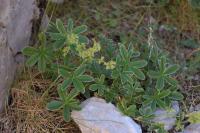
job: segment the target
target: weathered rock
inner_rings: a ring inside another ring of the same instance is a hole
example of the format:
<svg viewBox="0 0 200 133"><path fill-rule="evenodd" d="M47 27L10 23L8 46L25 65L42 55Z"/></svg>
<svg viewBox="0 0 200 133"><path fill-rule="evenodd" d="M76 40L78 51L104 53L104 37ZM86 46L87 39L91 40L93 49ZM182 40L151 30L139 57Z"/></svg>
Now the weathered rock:
<svg viewBox="0 0 200 133"><path fill-rule="evenodd" d="M5 104L8 89L12 83L16 70L18 62L17 63L15 58L16 56L18 61L19 54L23 48L29 44L29 40L31 35L32 26L32 22L34 15L34 11L36 7L34 3L35 0L0 0L0 112L2 111Z"/></svg>
<svg viewBox="0 0 200 133"><path fill-rule="evenodd" d="M164 124L165 131L166 130L168 130L172 129L175 124L176 120L176 116L179 112L180 108L179 110L179 106L178 102L173 102L172 105L172 109L168 110L161 109L157 109L154 114L155 116L153 120L152 121L156 123L160 123Z"/></svg>
<svg viewBox="0 0 200 133"><path fill-rule="evenodd" d="M141 127L136 123L129 117L122 115L113 104L109 103L106 103L105 100L98 98L93 97L85 101L81 104L82 108L82 110L80 111L72 111L72 115L71 115L73 119L79 126L82 132L83 133L142 133Z"/></svg>
<svg viewBox="0 0 200 133"><path fill-rule="evenodd" d="M200 123L196 124L191 124L188 126L187 126L183 132L184 133L200 133Z"/></svg>

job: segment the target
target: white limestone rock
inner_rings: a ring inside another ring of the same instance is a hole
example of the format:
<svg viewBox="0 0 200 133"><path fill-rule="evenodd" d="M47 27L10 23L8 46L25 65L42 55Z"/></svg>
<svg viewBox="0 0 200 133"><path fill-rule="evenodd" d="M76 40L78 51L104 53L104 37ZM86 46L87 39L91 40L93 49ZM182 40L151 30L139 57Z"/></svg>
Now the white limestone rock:
<svg viewBox="0 0 200 133"><path fill-rule="evenodd" d="M178 102L176 101L172 103L172 109L168 110L161 109L157 109L154 113L155 116L153 120L152 121L156 123L160 123L164 124L164 128L165 130L169 130L172 129L176 122L176 116L179 112L180 111Z"/></svg>
<svg viewBox="0 0 200 133"><path fill-rule="evenodd" d="M186 129L182 132L184 133L200 133L200 123L196 123L198 124L191 124L185 128Z"/></svg>
<svg viewBox="0 0 200 133"><path fill-rule="evenodd" d="M71 117L78 125L82 133L142 133L142 130L140 126L129 117L122 115L114 105L110 103L106 103L106 101L102 99L94 97L85 101L81 104L82 108L82 110L80 111L72 111Z"/></svg>
<svg viewBox="0 0 200 133"><path fill-rule="evenodd" d="M29 44L30 37L32 32L32 21L34 18L34 12L37 8L35 4L35 0L0 0L0 113L3 109L5 104L8 91L9 88L13 81L18 64L19 58L18 58L20 53L23 48Z"/></svg>

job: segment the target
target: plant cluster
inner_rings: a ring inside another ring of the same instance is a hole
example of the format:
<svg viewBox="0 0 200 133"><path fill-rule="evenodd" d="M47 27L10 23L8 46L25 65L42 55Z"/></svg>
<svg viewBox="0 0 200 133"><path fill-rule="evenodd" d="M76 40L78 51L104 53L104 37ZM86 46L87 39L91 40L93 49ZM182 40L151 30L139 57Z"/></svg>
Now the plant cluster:
<svg viewBox="0 0 200 133"><path fill-rule="evenodd" d="M116 104L119 109L126 115L133 117L139 121L148 122L153 115L153 112L158 108L170 108L172 100L180 100L184 97L177 91L179 87L174 75L180 66L169 63L169 60L165 54L157 47L153 47L149 48L148 45L137 45L132 41L123 41L116 42L101 35L96 38L89 38L86 36L87 26L83 25L75 27L74 22L70 18L66 25L59 19L54 23L51 23L47 31L44 33L39 34L39 44L37 48L33 47L26 47L23 51L24 55L29 56L26 63L29 66L37 65L39 71L46 73L51 73L54 78L57 85L58 98L51 101L46 105L49 110L62 110L63 112L65 122L70 120L70 111L74 109L80 109L78 96L80 97L87 98L94 96L101 97L112 103Z"/></svg>

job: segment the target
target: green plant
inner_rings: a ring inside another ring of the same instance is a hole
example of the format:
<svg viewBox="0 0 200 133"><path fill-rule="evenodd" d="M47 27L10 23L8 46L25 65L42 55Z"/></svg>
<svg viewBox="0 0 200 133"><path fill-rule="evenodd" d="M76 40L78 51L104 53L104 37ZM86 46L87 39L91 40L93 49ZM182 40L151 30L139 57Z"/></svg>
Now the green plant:
<svg viewBox="0 0 200 133"><path fill-rule="evenodd" d="M104 98L108 101L114 102L124 114L137 118L142 121L148 121L153 115L153 113L157 107L165 108L170 107L172 100L180 100L184 97L177 91L178 87L177 81L172 77L178 69L178 65L172 65L167 62L167 57L156 47L152 48L135 45L132 41L126 41L125 39L121 42L115 42L102 35L97 38L88 39L85 34L88 27L84 25L75 27L73 21L69 19L66 27L59 18L55 23L51 23L46 33L41 33L39 36L39 40L41 44L38 48L28 47L23 50L24 55L30 56L27 61L27 65L31 66L31 67L37 63L39 71L44 73L51 72L53 77L57 77L54 82L58 85L58 92L59 98L50 102L47 106L49 110L54 110L58 111L62 108L65 121L70 120L70 111L73 109L79 109L77 96L81 96L85 98L95 95Z"/></svg>
<svg viewBox="0 0 200 133"><path fill-rule="evenodd" d="M47 108L52 111L57 110L63 109L63 114L65 122L66 121L70 121L70 111L74 109L74 110L78 110L80 109L79 102L79 101L74 98L78 95L77 91L71 91L71 92L66 94L65 89L65 87L60 85L58 89L59 99L60 100L54 100L50 102L47 104Z"/></svg>

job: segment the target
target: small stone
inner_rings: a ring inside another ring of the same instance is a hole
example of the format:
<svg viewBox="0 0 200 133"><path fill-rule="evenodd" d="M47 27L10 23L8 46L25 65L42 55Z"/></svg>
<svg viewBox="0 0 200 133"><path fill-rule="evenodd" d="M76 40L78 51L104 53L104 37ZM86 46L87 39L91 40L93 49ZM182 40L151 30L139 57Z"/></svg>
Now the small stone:
<svg viewBox="0 0 200 133"><path fill-rule="evenodd" d="M200 133L200 123L196 124L191 124L185 128L185 129L183 133Z"/></svg>
<svg viewBox="0 0 200 133"><path fill-rule="evenodd" d="M102 99L94 97L89 99L88 99L81 104L82 108L82 110L80 111L72 111L71 117L78 125L82 133L142 133L142 130L140 126L129 117L122 115L114 105L110 103L106 103L106 101Z"/></svg>
<svg viewBox="0 0 200 133"><path fill-rule="evenodd" d="M194 110L196 111L200 111L200 104L198 104L196 105Z"/></svg>
<svg viewBox="0 0 200 133"><path fill-rule="evenodd" d="M179 105L177 101L176 101L172 103L172 109L168 110L161 109L157 109L154 114L155 116L153 120L152 121L156 123L159 123L164 124L164 129L168 131L168 130L172 129L176 122L176 116L179 112L180 108L179 110Z"/></svg>

